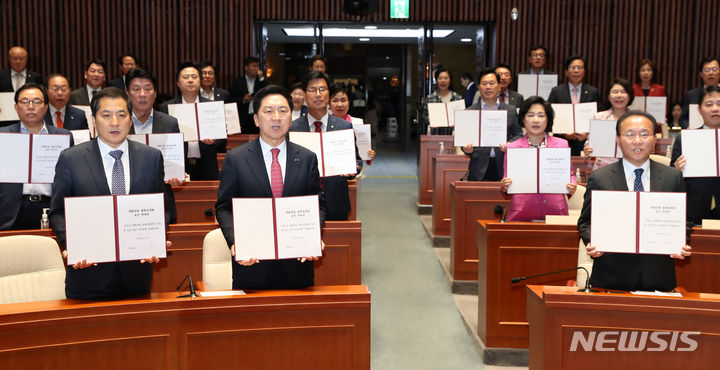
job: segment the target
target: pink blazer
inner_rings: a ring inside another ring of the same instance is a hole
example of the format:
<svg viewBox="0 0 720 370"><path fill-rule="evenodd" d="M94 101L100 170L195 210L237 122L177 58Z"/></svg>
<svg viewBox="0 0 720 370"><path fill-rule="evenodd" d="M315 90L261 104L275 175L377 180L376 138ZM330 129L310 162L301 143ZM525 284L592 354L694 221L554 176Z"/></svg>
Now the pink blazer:
<svg viewBox="0 0 720 370"><path fill-rule="evenodd" d="M506 217L506 221L519 221L544 220L546 215L568 215L568 206L565 194L513 194ZM567 148L568 144L566 140L558 137L546 136L546 147L553 148ZM508 144L506 148L529 148L527 134L519 139ZM504 169L504 176L507 177L507 163L505 158ZM575 177L571 173L571 182L575 184Z"/></svg>

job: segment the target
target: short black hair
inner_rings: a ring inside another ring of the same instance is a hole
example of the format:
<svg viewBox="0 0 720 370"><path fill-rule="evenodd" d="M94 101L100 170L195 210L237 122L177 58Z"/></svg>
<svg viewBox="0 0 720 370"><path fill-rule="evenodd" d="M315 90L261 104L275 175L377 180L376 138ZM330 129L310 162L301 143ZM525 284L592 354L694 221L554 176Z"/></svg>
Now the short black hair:
<svg viewBox="0 0 720 370"><path fill-rule="evenodd" d="M497 81L499 84L500 78L500 77L494 68L486 68L481 71L478 76L478 81L482 80L483 77L490 74L494 75L496 79L496 83Z"/></svg>
<svg viewBox="0 0 720 370"><path fill-rule="evenodd" d="M91 65L93 64L97 64L103 67L104 74L105 73L107 73L107 64L103 60L96 58L95 58L88 61L85 66L84 71L88 71Z"/></svg>
<svg viewBox="0 0 720 370"><path fill-rule="evenodd" d="M111 86L112 87L107 87L101 90L96 94L93 97L90 104L91 110L94 117L96 116L99 109L100 101L107 98L111 99L115 99L119 98L123 99L126 103L129 114L132 115L132 104L128 96L125 91L119 89Z"/></svg>
<svg viewBox="0 0 720 370"><path fill-rule="evenodd" d="M176 75L176 81L179 81L181 72L186 68L195 68L198 73L198 77L200 77L200 69L196 62L190 61L184 61L179 64L179 66Z"/></svg>
<svg viewBox="0 0 720 370"><path fill-rule="evenodd" d="M143 69L139 68L134 68L129 71L125 77L125 82L126 90L129 89L130 84L133 79L147 79L151 81L155 90L157 90L157 78L149 72Z"/></svg>
<svg viewBox="0 0 720 370"><path fill-rule="evenodd" d="M616 77L609 86L607 90L606 99L608 99L609 106L613 106L609 100L610 91L612 91L612 87L617 84L623 87L623 88L629 96L629 100L627 105L628 107L633 104L634 98L634 90L632 84L626 78Z"/></svg>
<svg viewBox="0 0 720 370"><path fill-rule="evenodd" d="M300 89L304 91L302 82L296 82L292 84L289 90L291 92L296 89Z"/></svg>
<svg viewBox="0 0 720 370"><path fill-rule="evenodd" d="M121 67L123 64L123 59L126 57L131 57L137 65L137 59L134 54L126 53L118 57L118 63Z"/></svg>
<svg viewBox="0 0 720 370"><path fill-rule="evenodd" d="M321 55L317 54L315 55L313 55L310 60L310 65L311 67L313 63L314 64L315 61L319 60L323 62L323 63L327 65L327 63L325 57Z"/></svg>
<svg viewBox="0 0 720 370"><path fill-rule="evenodd" d="M528 56L531 56L533 51L535 50L542 49L545 54L546 58L547 58L549 53L548 52L546 47L542 45L538 44L531 46L528 52Z"/></svg>
<svg viewBox="0 0 720 370"><path fill-rule="evenodd" d="M339 93L345 93L349 99L350 95L347 85L343 82L338 82L332 84L329 89L330 94L329 95L331 99L334 96Z"/></svg>
<svg viewBox="0 0 720 370"><path fill-rule="evenodd" d="M703 72L703 69L704 65L713 62L713 61L716 62L720 65L720 60L716 57L704 57L699 64L698 68L698 72Z"/></svg>
<svg viewBox="0 0 720 370"><path fill-rule="evenodd" d="M472 81L472 77L470 73L466 72L462 72L460 76L460 79L466 79Z"/></svg>
<svg viewBox="0 0 720 370"><path fill-rule="evenodd" d="M704 98L708 95L712 93L720 93L720 87L718 86L709 86L703 89L702 89L699 95L698 100L698 105L702 105Z"/></svg>
<svg viewBox="0 0 720 370"><path fill-rule="evenodd" d="M579 55L573 55L565 59L563 66L564 70L567 70L572 62L576 60L580 60L582 61L584 66L586 65L585 61L583 57Z"/></svg>
<svg viewBox="0 0 720 370"><path fill-rule="evenodd" d="M207 67L212 67L212 68L216 75L218 74L217 69L213 63L212 60L205 60L199 65L200 69L199 71L201 75L202 71L201 70Z"/></svg>
<svg viewBox="0 0 720 370"><path fill-rule="evenodd" d="M289 106L292 110L292 99L289 91L285 88L281 86L277 85L268 85L263 88L257 92L254 96L253 101L253 109L256 114L260 112L261 104L264 98L270 95L282 95L286 100Z"/></svg>
<svg viewBox="0 0 720 370"><path fill-rule="evenodd" d="M644 117L648 119L652 122L652 132L654 136L657 131L657 122L655 118L651 114L638 110L631 110L622 115L618 120L616 126L616 135L619 137L621 134L620 130L622 122L626 119L633 116L640 116Z"/></svg>
<svg viewBox="0 0 720 370"><path fill-rule="evenodd" d="M540 96L532 96L525 100L520 108L519 113L521 126L524 126L524 122L525 116L530 109L534 105L539 104L543 107L547 119L547 123L546 127L545 132L551 132L554 120L554 111L551 104Z"/></svg>
<svg viewBox="0 0 720 370"><path fill-rule="evenodd" d="M69 86L70 86L70 82L68 78L65 76L59 73L53 72L54 73L50 73L46 78L46 80L48 83L49 85L49 80L56 77L61 77L65 79L67 81L68 85Z"/></svg>
<svg viewBox="0 0 720 370"><path fill-rule="evenodd" d="M44 105L48 105L49 98L47 92L47 91L43 85L32 82L29 82L22 86L15 92L14 99L15 103L17 104L19 100L19 96L22 91L30 89L39 89L43 95Z"/></svg>
<svg viewBox="0 0 720 370"><path fill-rule="evenodd" d="M251 57L247 57L244 59L243 66L247 66L252 63L259 63L259 59L257 57L249 56Z"/></svg>
<svg viewBox="0 0 720 370"><path fill-rule="evenodd" d="M442 66L439 66L434 72L434 77L437 81L437 79L440 74L441 73L445 72L449 75L450 79L450 84L452 84L452 75L448 69Z"/></svg>
<svg viewBox="0 0 720 370"><path fill-rule="evenodd" d="M308 84L313 80L317 79L321 79L325 80L326 84L328 87L330 86L329 77L324 73L320 71L311 71L309 72L303 76L302 83L302 87L303 91L306 91L307 89Z"/></svg>
<svg viewBox="0 0 720 370"><path fill-rule="evenodd" d="M506 68L510 72L511 78L513 74L513 71L511 67L508 64L504 63L501 62L496 65L494 69L496 70L498 68Z"/></svg>

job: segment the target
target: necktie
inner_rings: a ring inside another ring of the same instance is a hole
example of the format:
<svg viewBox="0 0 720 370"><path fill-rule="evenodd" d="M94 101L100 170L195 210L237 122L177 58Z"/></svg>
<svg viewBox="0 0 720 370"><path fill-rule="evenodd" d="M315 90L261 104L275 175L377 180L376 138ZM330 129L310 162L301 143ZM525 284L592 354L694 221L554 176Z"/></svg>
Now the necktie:
<svg viewBox="0 0 720 370"><path fill-rule="evenodd" d="M61 128L63 128L64 123L63 123L60 111L56 111L57 119L57 123L56 127Z"/></svg>
<svg viewBox="0 0 720 370"><path fill-rule="evenodd" d="M97 93L99 91L95 90L92 90L92 92L93 98Z"/></svg>
<svg viewBox="0 0 720 370"><path fill-rule="evenodd" d="M121 160L123 153L121 150L114 150L109 152L110 156L115 159L113 166L111 178L112 182L111 189L111 194L115 195L118 194L126 194L125 185L124 173L124 169L123 164Z"/></svg>
<svg viewBox="0 0 720 370"><path fill-rule="evenodd" d="M13 76L13 83L14 91L17 91L21 86L22 88L22 74L19 72L15 72Z"/></svg>
<svg viewBox="0 0 720 370"><path fill-rule="evenodd" d="M315 132L322 132L321 127L322 129L322 122L320 121L316 121L314 122L315 128Z"/></svg>
<svg viewBox="0 0 720 370"><path fill-rule="evenodd" d="M636 176L634 182L634 191L644 191L644 189L641 178L642 174L645 171L641 168L639 168L634 170Z"/></svg>
<svg viewBox="0 0 720 370"><path fill-rule="evenodd" d="M505 103L505 93L501 93L500 96L500 103Z"/></svg>
<svg viewBox="0 0 720 370"><path fill-rule="evenodd" d="M271 173L271 187L272 193L274 198L278 198L282 196L283 186L282 170L278 160L278 156L280 151L277 147L270 150L272 154Z"/></svg>
<svg viewBox="0 0 720 370"><path fill-rule="evenodd" d="M573 89L572 102L573 104L577 104L579 103L578 92L578 87L574 87Z"/></svg>

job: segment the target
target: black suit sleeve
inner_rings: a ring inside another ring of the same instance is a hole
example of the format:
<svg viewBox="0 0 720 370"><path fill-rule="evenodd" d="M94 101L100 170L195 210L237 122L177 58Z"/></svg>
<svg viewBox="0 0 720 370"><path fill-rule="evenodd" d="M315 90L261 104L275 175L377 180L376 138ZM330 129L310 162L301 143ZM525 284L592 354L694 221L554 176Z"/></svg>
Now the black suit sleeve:
<svg viewBox="0 0 720 370"><path fill-rule="evenodd" d="M71 190L73 186L71 172L69 166L69 160L65 152L61 152L56 164L54 181L52 187L52 193L50 215L50 224L52 229L55 234L61 249L65 251L66 245L66 234L65 221L64 198L71 194Z"/></svg>
<svg viewBox="0 0 720 370"><path fill-rule="evenodd" d="M219 225L227 242L228 246L234 245L234 233L232 207L232 198L238 196L237 191L239 187L237 169L234 163L236 155L227 155L224 161L221 173L217 199L215 207L216 211L216 217Z"/></svg>
<svg viewBox="0 0 720 370"><path fill-rule="evenodd" d="M584 199L582 209L577 224L579 233L581 238L586 245L590 242L591 206L591 197L592 191L598 188L597 180L595 177L595 173L593 173L588 180L585 193L584 194Z"/></svg>
<svg viewBox="0 0 720 370"><path fill-rule="evenodd" d="M670 167L674 167L675 163L679 157L681 154L682 156L682 150L681 135L678 135L675 139L673 145L671 158Z"/></svg>

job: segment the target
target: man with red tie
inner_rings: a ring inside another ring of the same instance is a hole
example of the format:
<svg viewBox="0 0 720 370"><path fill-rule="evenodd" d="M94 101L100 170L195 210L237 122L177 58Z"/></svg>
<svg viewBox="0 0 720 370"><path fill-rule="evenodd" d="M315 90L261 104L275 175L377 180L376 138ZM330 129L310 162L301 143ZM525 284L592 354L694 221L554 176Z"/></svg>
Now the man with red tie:
<svg viewBox="0 0 720 370"><path fill-rule="evenodd" d="M88 124L85 112L68 104L70 97L70 88L68 80L63 75L57 74L52 74L48 76L48 86L47 90L49 101L49 108L44 117L44 122L49 125L70 130L75 130L88 129Z"/></svg>
<svg viewBox="0 0 720 370"><path fill-rule="evenodd" d="M280 86L270 85L257 92L253 101L254 121L259 130L259 138L230 151L225 158L221 174L216 205L216 217L233 255L244 246L244 241L234 239L232 198L274 198L290 196L319 195L321 224L325 218L325 203L320 185L317 156L311 151L286 139L291 125L292 100L288 91ZM255 258L232 262L233 280L233 289L285 289L302 288L314 285L314 262L318 257L307 258L261 261Z"/></svg>

